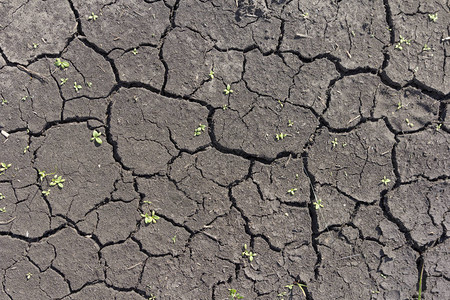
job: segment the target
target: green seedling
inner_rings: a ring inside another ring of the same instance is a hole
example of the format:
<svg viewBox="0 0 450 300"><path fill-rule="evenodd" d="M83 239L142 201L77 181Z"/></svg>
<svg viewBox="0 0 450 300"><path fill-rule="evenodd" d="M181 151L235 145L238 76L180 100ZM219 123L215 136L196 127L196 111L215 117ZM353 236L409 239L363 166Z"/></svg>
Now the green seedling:
<svg viewBox="0 0 450 300"><path fill-rule="evenodd" d="M294 195L297 190L297 188L292 188L288 190L287 193L291 195Z"/></svg>
<svg viewBox="0 0 450 300"><path fill-rule="evenodd" d="M98 18L97 14L96 16L94 12L92 12L90 16L89 15L88 20L96 21Z"/></svg>
<svg viewBox="0 0 450 300"><path fill-rule="evenodd" d="M82 90L82 86L78 84L76 83L78 82L74 82L74 89L76 90L77 94L81 88Z"/></svg>
<svg viewBox="0 0 450 300"><path fill-rule="evenodd" d="M206 125L199 124L199 125L194 131L194 136L198 136L202 134L203 131L204 133L206 126Z"/></svg>
<svg viewBox="0 0 450 300"><path fill-rule="evenodd" d="M38 170L39 177L41 182L42 182L45 177L50 175L54 175L56 173L50 173L48 174L44 171Z"/></svg>
<svg viewBox="0 0 450 300"><path fill-rule="evenodd" d="M92 133L91 141L96 141L94 142L100 145L102 144L102 139L99 137L103 134L102 133L95 130Z"/></svg>
<svg viewBox="0 0 450 300"><path fill-rule="evenodd" d="M282 140L286 137L288 136L288 134L280 133L281 134L276 134L275 138L276 138L277 141Z"/></svg>
<svg viewBox="0 0 450 300"><path fill-rule="evenodd" d="M406 118L405 121L407 124L407 126L412 127L415 125L413 123L409 121L410 120Z"/></svg>
<svg viewBox="0 0 450 300"><path fill-rule="evenodd" d="M161 218L155 214L155 211L152 211L150 216L148 213L142 214L141 215L144 219L145 224L157 223L156 222Z"/></svg>
<svg viewBox="0 0 450 300"><path fill-rule="evenodd" d="M332 147L333 148L335 148L338 144L337 138L333 138L335 139L331 141Z"/></svg>
<svg viewBox="0 0 450 300"><path fill-rule="evenodd" d="M234 92L231 88L230 84L227 84L227 85L223 92L224 92L225 95L229 95L229 94Z"/></svg>
<svg viewBox="0 0 450 300"><path fill-rule="evenodd" d="M209 77L212 79L214 79L214 71L211 69L209 73Z"/></svg>
<svg viewBox="0 0 450 300"><path fill-rule="evenodd" d="M26 274L26 278L27 280L31 279L31 278L33 274L29 272Z"/></svg>
<svg viewBox="0 0 450 300"><path fill-rule="evenodd" d="M244 257L248 257L249 261L252 262L254 258L257 254L247 250L247 244L244 244L242 255Z"/></svg>
<svg viewBox="0 0 450 300"><path fill-rule="evenodd" d="M284 104L280 101L282 100L277 100L277 101L279 104L282 109L284 106Z"/></svg>
<svg viewBox="0 0 450 300"><path fill-rule="evenodd" d="M86 86L90 88L92 87L92 82L86 82Z"/></svg>
<svg viewBox="0 0 450 300"><path fill-rule="evenodd" d="M426 43L423 48L423 51L430 51L431 49Z"/></svg>
<svg viewBox="0 0 450 300"><path fill-rule="evenodd" d="M403 108L403 105L401 101L399 101L397 105L397 110L401 110L399 109Z"/></svg>
<svg viewBox="0 0 450 300"><path fill-rule="evenodd" d="M68 80L68 78L61 78L60 80L60 84L61 86L65 84Z"/></svg>
<svg viewBox="0 0 450 300"><path fill-rule="evenodd" d="M223 110L227 110L228 109L228 105L226 104L225 103L222 107Z"/></svg>
<svg viewBox="0 0 450 300"><path fill-rule="evenodd" d="M8 104L8 101L6 99L2 98L1 100L1 104L3 105Z"/></svg>
<svg viewBox="0 0 450 300"><path fill-rule="evenodd" d="M11 164L7 164L3 162L1 162L0 165L0 175L4 174L7 169L11 167Z"/></svg>
<svg viewBox="0 0 450 300"><path fill-rule="evenodd" d="M37 43L33 43L32 46L35 50L36 49L39 47L39 44Z"/></svg>
<svg viewBox="0 0 450 300"><path fill-rule="evenodd" d="M320 210L319 209L324 207L324 205L322 203L322 199L317 199L316 202L313 202L314 205L316 210Z"/></svg>
<svg viewBox="0 0 450 300"><path fill-rule="evenodd" d="M442 122L441 124L437 124L436 127L436 131L439 131L441 129L442 125Z"/></svg>
<svg viewBox="0 0 450 300"><path fill-rule="evenodd" d="M138 53L137 49L135 47L131 52L135 55L139 54Z"/></svg>
<svg viewBox="0 0 450 300"><path fill-rule="evenodd" d="M411 43L411 39L407 39L400 35L400 40L399 42L395 44L394 48L398 50L403 50L403 48L402 44L410 45Z"/></svg>
<svg viewBox="0 0 450 300"><path fill-rule="evenodd" d="M6 207L2 207L4 208L0 208L0 212L5 213L6 213Z"/></svg>
<svg viewBox="0 0 450 300"><path fill-rule="evenodd" d="M61 68L63 70L69 67L70 65L67 61L63 61L59 58L58 57L55 61L54 65L57 67Z"/></svg>
<svg viewBox="0 0 450 300"><path fill-rule="evenodd" d="M174 245L176 242L176 235L174 235L171 239Z"/></svg>
<svg viewBox="0 0 450 300"><path fill-rule="evenodd" d="M24 154L28 152L29 151L29 147L31 146L27 145L24 149L23 152Z"/></svg>
<svg viewBox="0 0 450 300"><path fill-rule="evenodd" d="M50 184L50 186L56 186L56 184L59 188L63 188L63 184L65 181L66 180L61 177L63 176L54 175L54 176L51 181Z"/></svg>
<svg viewBox="0 0 450 300"><path fill-rule="evenodd" d="M47 195L48 197L50 193L50 189L49 189L45 191L42 191L42 194L47 197Z"/></svg>
<svg viewBox="0 0 450 300"><path fill-rule="evenodd" d="M243 299L244 297L239 294L236 289L229 289L230 300L239 299Z"/></svg>
<svg viewBox="0 0 450 300"><path fill-rule="evenodd" d="M290 120L288 120L288 127L292 127L294 124L294 122Z"/></svg>
<svg viewBox="0 0 450 300"><path fill-rule="evenodd" d="M384 177L381 181L386 187L390 181L391 183L391 181L388 177L387 179L385 175Z"/></svg>
<svg viewBox="0 0 450 300"><path fill-rule="evenodd" d="M422 265L419 281L418 294L418 300L421 300L422 292L422 283L423 275L424 265Z"/></svg>
<svg viewBox="0 0 450 300"><path fill-rule="evenodd" d="M298 286L302 292L305 297L306 297L306 293L305 292L304 287L308 287L306 285L296 282L293 283L295 284L287 285L284 287L287 288L291 291L292 290L294 286Z"/></svg>
<svg viewBox="0 0 450 300"><path fill-rule="evenodd" d="M5 198L5 197L1 192L0 194L0 200L6 199Z"/></svg>
<svg viewBox="0 0 450 300"><path fill-rule="evenodd" d="M433 14L428 14L428 17L430 21L435 22L436 22L438 18L437 13Z"/></svg>
<svg viewBox="0 0 450 300"><path fill-rule="evenodd" d="M302 17L305 19L308 19L309 17L309 13L307 12L303 14L302 13Z"/></svg>
<svg viewBox="0 0 450 300"><path fill-rule="evenodd" d="M21 102L22 100L23 102L27 100L28 96L24 96L21 98Z"/></svg>

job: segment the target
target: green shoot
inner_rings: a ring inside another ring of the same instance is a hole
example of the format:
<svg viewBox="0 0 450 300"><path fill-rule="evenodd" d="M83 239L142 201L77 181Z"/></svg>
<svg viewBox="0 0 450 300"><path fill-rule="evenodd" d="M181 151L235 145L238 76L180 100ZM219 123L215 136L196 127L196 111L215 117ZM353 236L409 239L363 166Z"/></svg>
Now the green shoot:
<svg viewBox="0 0 450 300"><path fill-rule="evenodd" d="M100 145L102 144L102 139L100 137L102 133L95 130L92 133L91 141L96 141L94 142Z"/></svg>
<svg viewBox="0 0 450 300"><path fill-rule="evenodd" d="M244 244L244 248L243 246L244 251L242 252L242 256L244 257L248 257L249 261L252 262L254 258L257 254L247 250L247 244Z"/></svg>
<svg viewBox="0 0 450 300"><path fill-rule="evenodd" d="M94 14L96 13L92 12L90 16L89 15L88 20L96 21L98 17L99 16Z"/></svg>
<svg viewBox="0 0 450 300"><path fill-rule="evenodd" d="M322 203L322 199L317 199L319 200L315 200L317 201L312 203L314 204L316 210L320 210L319 209L324 207L324 205Z"/></svg>
<svg viewBox="0 0 450 300"><path fill-rule="evenodd" d="M385 175L384 177L381 181L386 187L390 181L391 183L391 181L388 177L387 179Z"/></svg>
<svg viewBox="0 0 450 300"><path fill-rule="evenodd" d="M69 67L70 66L68 62L67 61L63 61L59 58L58 57L55 61L54 65L57 67L61 68L63 70Z"/></svg>
<svg viewBox="0 0 450 300"><path fill-rule="evenodd" d="M223 92L226 94L224 95L229 95L229 94L234 92L231 88L230 84L227 84L227 85Z"/></svg>
<svg viewBox="0 0 450 300"><path fill-rule="evenodd" d="M198 136L202 134L203 131L204 133L206 126L206 125L199 124L199 125L194 131L194 136Z"/></svg>
<svg viewBox="0 0 450 300"><path fill-rule="evenodd" d="M51 181L50 184L50 186L56 186L56 184L59 188L63 188L63 184L65 181L66 180L61 177L63 176L54 175L54 176Z"/></svg>
<svg viewBox="0 0 450 300"><path fill-rule="evenodd" d="M287 193L291 194L289 195L294 195L297 190L297 188L292 188L288 190Z"/></svg>
<svg viewBox="0 0 450 300"><path fill-rule="evenodd" d="M144 219L145 224L157 223L156 222L161 218L155 214L155 211L152 211L150 216L148 213L142 214L141 215L142 219L143 217Z"/></svg>

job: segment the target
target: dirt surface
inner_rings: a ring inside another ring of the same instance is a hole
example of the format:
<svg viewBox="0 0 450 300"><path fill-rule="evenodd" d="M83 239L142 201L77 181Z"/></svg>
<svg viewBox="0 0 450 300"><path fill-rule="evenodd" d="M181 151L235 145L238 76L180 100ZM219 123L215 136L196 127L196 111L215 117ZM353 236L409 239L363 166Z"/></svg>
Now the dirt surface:
<svg viewBox="0 0 450 300"><path fill-rule="evenodd" d="M435 300L450 299L449 229L450 225L450 123L447 111L450 100L450 0L321 0L202 0L13 0L0 3L0 299L217 299L384 299L393 300L416 299Z"/></svg>

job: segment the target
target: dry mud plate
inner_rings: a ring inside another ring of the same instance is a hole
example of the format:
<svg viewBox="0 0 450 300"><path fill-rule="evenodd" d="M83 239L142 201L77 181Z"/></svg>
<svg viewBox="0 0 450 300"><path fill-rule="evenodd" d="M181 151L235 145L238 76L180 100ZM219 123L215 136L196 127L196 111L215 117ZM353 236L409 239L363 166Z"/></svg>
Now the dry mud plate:
<svg viewBox="0 0 450 300"><path fill-rule="evenodd" d="M444 0L96 0L0 0L0 300L173 299L293 299L326 300L335 299L450 300L450 122L447 109L450 103L450 1Z"/></svg>

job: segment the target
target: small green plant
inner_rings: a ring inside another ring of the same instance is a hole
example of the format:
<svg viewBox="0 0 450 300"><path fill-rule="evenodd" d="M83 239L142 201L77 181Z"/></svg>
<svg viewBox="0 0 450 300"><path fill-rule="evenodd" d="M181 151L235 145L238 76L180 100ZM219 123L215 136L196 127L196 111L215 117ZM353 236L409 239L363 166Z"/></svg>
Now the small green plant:
<svg viewBox="0 0 450 300"><path fill-rule="evenodd" d="M199 124L199 125L194 131L194 136L198 136L202 134L203 131L204 133L206 126L206 125Z"/></svg>
<svg viewBox="0 0 450 300"><path fill-rule="evenodd" d="M96 141L94 142L100 145L102 144L102 139L99 137L103 134L102 133L95 130L93 130L91 139L89 140L92 141Z"/></svg>
<svg viewBox="0 0 450 300"><path fill-rule="evenodd" d="M2 98L1 100L1 104L3 105L8 104L8 101L6 99Z"/></svg>
<svg viewBox="0 0 450 300"><path fill-rule="evenodd" d="M288 136L288 134L280 133L278 135L277 133L275 137L277 141L282 140L286 137Z"/></svg>
<svg viewBox="0 0 450 300"><path fill-rule="evenodd" d="M35 49L37 49L39 46L39 44L37 43L32 43L32 47Z"/></svg>
<svg viewBox="0 0 450 300"><path fill-rule="evenodd" d="M431 49L426 43L423 48L423 51L430 51Z"/></svg>
<svg viewBox="0 0 450 300"><path fill-rule="evenodd" d="M65 181L66 180L61 177L63 176L54 175L54 176L51 181L50 184L50 186L56 186L56 184L59 188L63 188L63 184Z"/></svg>
<svg viewBox="0 0 450 300"><path fill-rule="evenodd" d="M139 54L138 53L137 49L135 47L131 52L135 55Z"/></svg>
<svg viewBox="0 0 450 300"><path fill-rule="evenodd" d="M29 272L26 274L26 278L27 280L31 279L31 278L33 274Z"/></svg>
<svg viewBox="0 0 450 300"><path fill-rule="evenodd" d="M209 73L209 75L210 79L214 79L214 72L212 68Z"/></svg>
<svg viewBox="0 0 450 300"><path fill-rule="evenodd" d="M309 13L307 12L305 13L303 13L302 16L304 19L308 19L309 17Z"/></svg>
<svg viewBox="0 0 450 300"><path fill-rule="evenodd" d="M147 213L143 214L141 214L141 217L145 219L144 220L145 224L157 223L156 222L161 218L155 214L155 211L151 211L151 214Z"/></svg>
<svg viewBox="0 0 450 300"><path fill-rule="evenodd" d="M61 78L60 80L60 84L61 86L65 84L68 80L68 78Z"/></svg>
<svg viewBox="0 0 450 300"><path fill-rule="evenodd" d="M0 165L0 175L3 175L7 169L9 169L11 166L11 164L7 164L3 162L1 162Z"/></svg>
<svg viewBox="0 0 450 300"><path fill-rule="evenodd" d="M391 180L385 176L384 176L382 180L381 181L386 187L390 181L391 183Z"/></svg>
<svg viewBox="0 0 450 300"><path fill-rule="evenodd" d="M247 257L248 258L250 262L252 262L254 258L257 254L250 251L248 251L247 246L247 244L244 244L243 249L242 255L243 257Z"/></svg>
<svg viewBox="0 0 450 300"><path fill-rule="evenodd" d="M407 124L407 126L412 127L414 127L414 124L412 122L411 123L407 117L405 120L405 121Z"/></svg>
<svg viewBox="0 0 450 300"><path fill-rule="evenodd" d="M333 148L335 148L338 144L337 138L333 138L335 139L331 141L332 147Z"/></svg>
<svg viewBox="0 0 450 300"><path fill-rule="evenodd" d="M78 84L76 83L78 82L74 82L74 88L78 94L79 90L83 89L82 88L82 86Z"/></svg>
<svg viewBox="0 0 450 300"><path fill-rule="evenodd" d="M324 207L324 205L322 203L322 199L317 199L316 202L313 202L314 205L316 210L320 210L319 209Z"/></svg>
<svg viewBox="0 0 450 300"><path fill-rule="evenodd" d="M21 102L22 100L23 102L27 100L28 98L28 96L24 96L21 98Z"/></svg>
<svg viewBox="0 0 450 300"><path fill-rule="evenodd" d="M0 200L6 199L5 198L5 197L1 192L0 194Z"/></svg>
<svg viewBox="0 0 450 300"><path fill-rule="evenodd" d="M86 86L89 88L93 87L92 86L92 82L86 82Z"/></svg>
<svg viewBox="0 0 450 300"><path fill-rule="evenodd" d="M47 190L45 191L46 190L42 191L42 193L43 195L47 197L47 195L48 197L50 193L50 189Z"/></svg>
<svg viewBox="0 0 450 300"><path fill-rule="evenodd" d="M63 70L69 67L70 66L68 62L67 61L63 61L59 58L56 58L54 65L57 67L61 68Z"/></svg>
<svg viewBox="0 0 450 300"><path fill-rule="evenodd" d="M174 245L176 242L176 235L174 235L171 239Z"/></svg>
<svg viewBox="0 0 450 300"><path fill-rule="evenodd" d="M422 292L422 283L423 275L424 265L423 263L421 270L419 281L418 294L418 300L421 300Z"/></svg>
<svg viewBox="0 0 450 300"><path fill-rule="evenodd" d="M27 145L24 149L23 152L24 154L28 152L29 151L29 147L31 146Z"/></svg>
<svg viewBox="0 0 450 300"><path fill-rule="evenodd" d="M399 101L397 105L397 110L401 110L399 109L403 108L403 105L401 101Z"/></svg>
<svg viewBox="0 0 450 300"><path fill-rule="evenodd" d="M243 299L244 297L239 294L236 289L229 289L230 300L239 299Z"/></svg>
<svg viewBox="0 0 450 300"><path fill-rule="evenodd" d="M288 190L287 193L291 195L294 195L297 190L297 188L292 188Z"/></svg>
<svg viewBox="0 0 450 300"><path fill-rule="evenodd" d="M401 35L398 37L400 37L400 41L399 42L395 44L394 48L398 50L403 50L403 48L402 44L411 45L411 39L407 39L405 38Z"/></svg>
<svg viewBox="0 0 450 300"><path fill-rule="evenodd" d="M294 282L294 284L284 286L286 287L284 288L288 288L291 292L294 286L298 286L302 292L305 297L306 297L306 293L305 292L304 287L308 287L306 285L296 282Z"/></svg>
<svg viewBox="0 0 450 300"><path fill-rule="evenodd" d="M226 104L225 103L222 107L223 110L227 110L228 109L228 105Z"/></svg>
<svg viewBox="0 0 450 300"><path fill-rule="evenodd" d="M234 92L231 88L230 84L227 84L227 85L223 92L224 92L225 95L229 95L229 94Z"/></svg>
<svg viewBox="0 0 450 300"><path fill-rule="evenodd" d="M439 19L438 18L437 13L433 14L428 14L428 17L430 21L435 22Z"/></svg>
<svg viewBox="0 0 450 300"><path fill-rule="evenodd" d="M441 129L442 125L442 123L438 124L436 126L436 131L439 131Z"/></svg>
<svg viewBox="0 0 450 300"><path fill-rule="evenodd" d="M0 208L0 212L5 213L6 213L6 207L2 207L4 208Z"/></svg>
<svg viewBox="0 0 450 300"><path fill-rule="evenodd" d="M38 170L38 173L41 183L45 177L50 175L54 175L56 173L50 173L48 174L44 171Z"/></svg>
<svg viewBox="0 0 450 300"><path fill-rule="evenodd" d="M290 120L288 120L288 127L292 127L294 124L294 122Z"/></svg>
<svg viewBox="0 0 450 300"><path fill-rule="evenodd" d="M282 100L277 100L277 101L281 108L285 107L284 106L284 104L280 101Z"/></svg>
<svg viewBox="0 0 450 300"><path fill-rule="evenodd" d="M98 15L96 15L93 11L90 16L89 15L88 20L96 21L98 19Z"/></svg>

